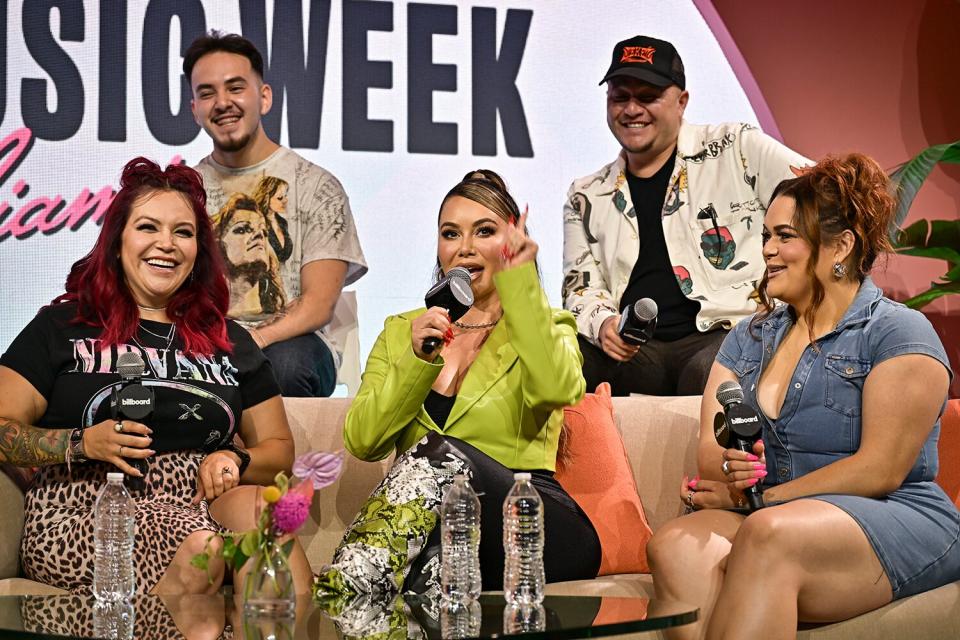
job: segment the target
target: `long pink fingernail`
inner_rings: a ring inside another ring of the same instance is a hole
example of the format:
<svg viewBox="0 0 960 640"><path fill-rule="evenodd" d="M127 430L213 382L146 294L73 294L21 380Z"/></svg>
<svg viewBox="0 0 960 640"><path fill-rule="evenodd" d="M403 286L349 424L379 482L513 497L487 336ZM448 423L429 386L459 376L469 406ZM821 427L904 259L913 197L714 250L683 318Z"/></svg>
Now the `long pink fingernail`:
<svg viewBox="0 0 960 640"><path fill-rule="evenodd" d="M754 469L763 470L767 467L762 463L755 463L753 466Z"/></svg>
<svg viewBox="0 0 960 640"><path fill-rule="evenodd" d="M754 471L754 476L757 478L762 478L766 476L768 471L764 470Z"/></svg>
<svg viewBox="0 0 960 640"><path fill-rule="evenodd" d="M747 454L747 460L753 462L759 461L759 459L756 455L752 454Z"/></svg>
<svg viewBox="0 0 960 640"><path fill-rule="evenodd" d="M753 486L759 482L759 478L753 478L748 480L747 479L746 483L748 487Z"/></svg>

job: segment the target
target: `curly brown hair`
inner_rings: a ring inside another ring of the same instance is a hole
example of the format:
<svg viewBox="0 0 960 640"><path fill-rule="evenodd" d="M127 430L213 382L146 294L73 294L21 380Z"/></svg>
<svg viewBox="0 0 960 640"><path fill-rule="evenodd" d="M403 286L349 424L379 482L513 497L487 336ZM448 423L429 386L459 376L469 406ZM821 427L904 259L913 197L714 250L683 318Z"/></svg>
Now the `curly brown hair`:
<svg viewBox="0 0 960 640"><path fill-rule="evenodd" d="M811 254L807 267L812 294L811 303L803 315L810 332L810 341L814 343L813 320L825 296L825 289L815 272L821 246L832 244L845 231L850 230L854 238L854 247L843 263L846 268L847 278L862 282L869 273L878 257L892 251L888 233L894 215L896 203L888 176L875 160L858 152L842 156L828 156L796 177L780 182L773 192L770 203L779 197L789 197L795 204L793 226L801 238L810 246ZM768 279L766 272L758 285L759 301L765 311L754 318L754 325L766 318L775 308L767 292Z"/></svg>

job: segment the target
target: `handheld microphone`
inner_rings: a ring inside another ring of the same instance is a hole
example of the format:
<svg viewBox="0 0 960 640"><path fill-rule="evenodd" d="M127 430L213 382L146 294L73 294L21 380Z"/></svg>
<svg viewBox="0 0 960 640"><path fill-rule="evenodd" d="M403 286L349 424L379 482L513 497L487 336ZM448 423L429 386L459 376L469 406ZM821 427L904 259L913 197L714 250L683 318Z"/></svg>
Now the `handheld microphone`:
<svg viewBox="0 0 960 640"><path fill-rule="evenodd" d="M747 453L752 453L753 445L760 436L762 428L758 412L744 402L744 396L740 385L734 381L724 381L717 387L716 398L723 407L723 416L718 415L715 421L715 435L720 446L726 448L735 448ZM764 507L761 485L758 483L744 490L750 510L754 511Z"/></svg>
<svg viewBox="0 0 960 640"><path fill-rule="evenodd" d="M120 355L117 359L117 368L121 378L121 384L112 390L110 401L111 415L114 420L128 419L142 422L151 416L155 406L155 399L153 390L141 384L140 380L143 376L145 364L143 358L136 352L127 352ZM125 459L125 461L145 475L147 471L147 462L143 459ZM145 478L130 477L129 485L131 489L138 490L145 487Z"/></svg>
<svg viewBox="0 0 960 640"><path fill-rule="evenodd" d="M627 343L638 346L645 344L653 335L657 325L658 307L655 301L649 298L642 298L624 309L619 322L617 331L621 338Z"/></svg>
<svg viewBox="0 0 960 640"><path fill-rule="evenodd" d="M425 305L428 309L437 306L447 309L451 320L455 321L464 315L474 302L474 298L471 286L470 272L465 267L456 267L449 270L425 295ZM430 354L439 346L442 340L436 337L428 337L423 342L422 349L424 353Z"/></svg>

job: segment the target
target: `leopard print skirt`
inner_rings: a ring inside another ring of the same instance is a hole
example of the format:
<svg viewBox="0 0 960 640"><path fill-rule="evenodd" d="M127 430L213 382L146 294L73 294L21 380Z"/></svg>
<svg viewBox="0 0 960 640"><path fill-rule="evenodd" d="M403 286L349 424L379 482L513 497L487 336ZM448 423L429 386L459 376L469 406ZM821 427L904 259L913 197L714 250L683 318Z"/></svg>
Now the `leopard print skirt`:
<svg viewBox="0 0 960 640"><path fill-rule="evenodd" d="M235 637L222 596L199 596L163 597L152 595L136 595L130 603L98 603L90 596L20 596L20 615L24 630L37 634L83 638L138 638L154 640L180 640L185 637L192 637L200 626L206 633L202 636L213 640L231 640Z"/></svg>
<svg viewBox="0 0 960 640"><path fill-rule="evenodd" d="M21 550L22 571L26 577L79 594L90 594L92 587L94 559L94 505L98 491L106 483L106 472L118 470L109 463L90 462L73 466L69 475L65 464L40 468L25 498L25 519ZM195 494L197 473L204 454L191 452L175 452L153 456L150 460L143 490L131 492L136 504L136 527L134 558L137 593L149 593L162 577L184 539L195 531L222 532L222 528L208 513L206 501L195 506L190 503Z"/></svg>

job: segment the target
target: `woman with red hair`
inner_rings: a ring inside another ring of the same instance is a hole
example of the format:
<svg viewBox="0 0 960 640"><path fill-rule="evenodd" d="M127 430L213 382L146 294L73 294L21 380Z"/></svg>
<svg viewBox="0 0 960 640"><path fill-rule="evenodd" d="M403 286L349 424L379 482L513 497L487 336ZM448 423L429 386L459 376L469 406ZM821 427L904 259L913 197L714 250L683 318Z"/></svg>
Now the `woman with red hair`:
<svg viewBox="0 0 960 640"><path fill-rule="evenodd" d="M221 559L212 557L208 572L190 566L190 559L210 544L216 552L220 541L211 535L225 528L240 529L250 526L258 493L255 485L271 483L276 473L291 467L294 447L272 368L245 330L225 318L229 296L219 252L205 206L205 193L199 173L183 165L170 165L164 170L149 160L137 157L124 167L120 189L109 208L94 249L71 268L64 293L39 312L0 359L0 462L40 468L26 494L21 559L26 577L76 592L89 590L93 577L93 503L108 471L124 471L136 505L137 530L134 549L137 592L200 593L218 590L225 570ZM153 412L137 421L111 410L111 393L119 387L118 359L130 352L142 357L140 383L155 395ZM294 558L309 578L301 551ZM251 447L247 450L235 445L235 434Z"/></svg>

